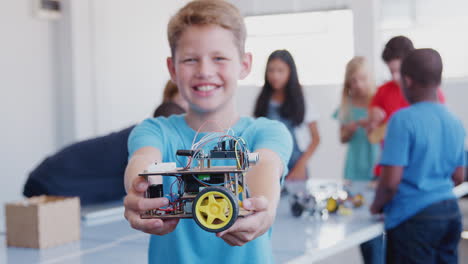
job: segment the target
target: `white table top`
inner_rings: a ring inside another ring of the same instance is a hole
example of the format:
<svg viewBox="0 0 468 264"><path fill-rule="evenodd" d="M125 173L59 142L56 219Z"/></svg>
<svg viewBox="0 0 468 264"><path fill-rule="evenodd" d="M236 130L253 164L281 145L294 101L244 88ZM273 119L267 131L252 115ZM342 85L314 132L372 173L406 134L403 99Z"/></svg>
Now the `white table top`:
<svg viewBox="0 0 468 264"><path fill-rule="evenodd" d="M372 216L369 211L369 205L372 201L374 194L373 189L366 189L360 193L364 194L366 201L362 207L353 209L351 215L330 214L327 220L322 220L316 216L308 214L304 214L299 218L293 217L290 211L289 203L287 199L281 199L277 214L277 219L273 228L273 235L272 239L275 258L279 263L313 263L324 259L341 251L352 247L376 237L383 233L383 223L379 217Z"/></svg>
<svg viewBox="0 0 468 264"><path fill-rule="evenodd" d="M329 219L325 221L305 216L300 218L293 217L289 210L289 204L287 199L281 199L276 221L274 225L272 239L274 254L277 263L309 263L321 260L340 251L352 247L377 236L383 232L383 224L370 216L368 209L364 207L354 210L353 214L349 216L332 215ZM65 263L69 264L102 263L147 263L148 235L144 234L129 227L128 223L122 217L119 219L114 217L112 222L90 220L83 222L80 241L75 242L44 250L17 248L7 248L5 244L5 234L0 235L0 263L38 263L42 264ZM468 193L468 182L456 188L457 197ZM112 208L116 214L120 214L122 208Z"/></svg>

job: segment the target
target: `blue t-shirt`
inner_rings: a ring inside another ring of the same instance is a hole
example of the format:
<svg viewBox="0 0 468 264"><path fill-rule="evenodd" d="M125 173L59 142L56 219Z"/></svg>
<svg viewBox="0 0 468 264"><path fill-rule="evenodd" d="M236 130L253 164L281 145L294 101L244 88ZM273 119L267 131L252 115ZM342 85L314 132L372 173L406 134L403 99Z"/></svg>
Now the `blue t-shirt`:
<svg viewBox="0 0 468 264"><path fill-rule="evenodd" d="M232 247L212 233L205 231L198 226L193 219L181 219L177 227L172 233L162 236L151 236L149 250L149 263L272 263L271 232L268 232L254 240L241 247ZM179 156L180 163L176 158L175 154L178 149L190 149L196 132L188 126L183 115L174 115L168 118L155 118L147 119L135 128L130 135L128 144L130 157L137 150L146 146L151 146L161 150L163 162L176 162L178 167L186 166L186 160ZM266 148L271 150L278 154L283 163L283 178L287 172L287 165L292 149L292 141L291 136L286 127L279 122L261 118L256 119L243 117L232 128L235 135L243 138L247 142L249 150L253 152L259 149ZM164 177L164 192L168 193L173 177ZM197 141L208 133L200 133L197 137ZM213 147L208 144L206 150ZM223 164L212 164L218 166Z"/></svg>
<svg viewBox="0 0 468 264"><path fill-rule="evenodd" d="M421 102L399 111L392 116L388 125L382 157L380 165L404 166L403 176L395 196L384 208L386 229L391 229L416 214L421 210L436 202L449 199L454 199L452 175L457 167L465 166L464 145L465 132L461 122L442 104L427 102Z"/></svg>

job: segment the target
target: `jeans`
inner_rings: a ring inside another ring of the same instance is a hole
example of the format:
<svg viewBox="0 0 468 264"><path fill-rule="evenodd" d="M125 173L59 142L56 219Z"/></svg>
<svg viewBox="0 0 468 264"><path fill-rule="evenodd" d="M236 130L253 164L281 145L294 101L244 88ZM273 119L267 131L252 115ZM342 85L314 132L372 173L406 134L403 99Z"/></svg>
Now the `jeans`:
<svg viewBox="0 0 468 264"><path fill-rule="evenodd" d="M377 237L361 244L360 243L360 248L363 259L364 264L384 264L385 262L385 239L384 235L381 235Z"/></svg>
<svg viewBox="0 0 468 264"><path fill-rule="evenodd" d="M454 199L437 202L424 209L415 215L394 228L387 230L387 252L386 256L387 264L398 263L422 263L426 264L435 263L458 263L458 245L462 229L461 216L457 200Z"/></svg>

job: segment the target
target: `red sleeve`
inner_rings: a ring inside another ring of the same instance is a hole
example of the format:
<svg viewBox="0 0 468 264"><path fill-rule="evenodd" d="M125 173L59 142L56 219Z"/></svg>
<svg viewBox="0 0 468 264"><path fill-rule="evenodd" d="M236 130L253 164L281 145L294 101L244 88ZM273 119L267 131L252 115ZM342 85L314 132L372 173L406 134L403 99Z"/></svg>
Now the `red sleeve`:
<svg viewBox="0 0 468 264"><path fill-rule="evenodd" d="M370 104L370 108L374 107L378 107L383 109L383 101L385 98L385 96L384 85L383 85L379 87L376 93L372 98Z"/></svg>
<svg viewBox="0 0 468 264"><path fill-rule="evenodd" d="M443 91L440 89L438 89L438 96L439 102L442 102L440 103L445 104L446 101L445 98Z"/></svg>

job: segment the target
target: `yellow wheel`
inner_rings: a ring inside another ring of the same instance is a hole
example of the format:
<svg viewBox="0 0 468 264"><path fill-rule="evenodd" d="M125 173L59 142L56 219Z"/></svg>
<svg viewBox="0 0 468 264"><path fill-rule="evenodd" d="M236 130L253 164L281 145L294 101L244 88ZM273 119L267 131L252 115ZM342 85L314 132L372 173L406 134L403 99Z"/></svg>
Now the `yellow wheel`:
<svg viewBox="0 0 468 264"><path fill-rule="evenodd" d="M195 222L203 229L210 232L219 232L228 229L236 221L239 210L239 206L233 193L224 187L207 187L198 194L193 203L193 207L192 211Z"/></svg>
<svg viewBox="0 0 468 264"><path fill-rule="evenodd" d="M329 198L327 201L326 206L326 210L327 208L328 212L332 213L336 212L338 208L338 204L337 200L333 198Z"/></svg>

